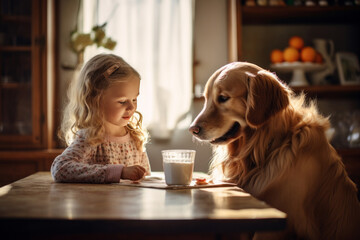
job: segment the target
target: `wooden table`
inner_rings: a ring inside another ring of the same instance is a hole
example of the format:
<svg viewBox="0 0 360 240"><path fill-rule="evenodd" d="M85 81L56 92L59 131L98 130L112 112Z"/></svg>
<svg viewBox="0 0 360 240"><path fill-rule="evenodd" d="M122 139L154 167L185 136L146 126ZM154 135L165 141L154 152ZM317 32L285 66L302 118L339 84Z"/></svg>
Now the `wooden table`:
<svg viewBox="0 0 360 240"><path fill-rule="evenodd" d="M42 239L70 239L110 239L114 237L124 237L121 239L170 239L168 236L177 236L171 239L223 239L231 235L236 235L242 232L261 231L274 231L284 229L286 224L286 214L276 209L272 208L236 187L226 187L170 190L122 186L118 184L75 184L55 183L48 172L40 172L0 188L0 229L1 237L6 236L12 239L19 237Z"/></svg>

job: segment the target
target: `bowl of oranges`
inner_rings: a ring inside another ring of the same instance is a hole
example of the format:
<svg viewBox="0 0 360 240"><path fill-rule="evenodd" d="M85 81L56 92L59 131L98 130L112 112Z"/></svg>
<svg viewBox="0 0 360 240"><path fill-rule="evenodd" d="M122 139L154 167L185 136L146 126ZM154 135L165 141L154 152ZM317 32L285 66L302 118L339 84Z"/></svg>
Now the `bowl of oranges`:
<svg viewBox="0 0 360 240"><path fill-rule="evenodd" d="M323 56L318 52L311 46L305 46L304 40L298 36L292 36L288 42L288 46L284 50L276 49L272 50L270 54L271 65L271 69L278 71L285 72L293 72L292 78L289 84L291 86L304 86L308 85L308 81L306 79L305 72L310 72L319 71L327 68L323 62Z"/></svg>

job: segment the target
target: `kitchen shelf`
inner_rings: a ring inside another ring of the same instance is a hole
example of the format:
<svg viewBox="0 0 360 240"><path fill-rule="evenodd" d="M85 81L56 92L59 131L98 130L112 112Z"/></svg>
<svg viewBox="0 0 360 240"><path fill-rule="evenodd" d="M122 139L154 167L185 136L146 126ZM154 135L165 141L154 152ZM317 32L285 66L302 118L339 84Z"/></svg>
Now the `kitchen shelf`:
<svg viewBox="0 0 360 240"><path fill-rule="evenodd" d="M31 23L31 16L21 15L1 15L1 17L0 18L2 22L16 22L20 23L23 22L27 22Z"/></svg>
<svg viewBox="0 0 360 240"><path fill-rule="evenodd" d="M329 6L325 7L317 6L308 7L304 6L267 6L261 7L257 6L251 7L245 6L241 6L242 24L268 24L266 25L275 24L350 24L357 25L360 21L360 6Z"/></svg>
<svg viewBox="0 0 360 240"><path fill-rule="evenodd" d="M360 154L360 148L339 148L337 149L336 149L339 154L343 156L359 156Z"/></svg>
<svg viewBox="0 0 360 240"><path fill-rule="evenodd" d="M32 49L32 47L30 46L0 46L0 51L5 52L20 52L31 51Z"/></svg>
<svg viewBox="0 0 360 240"><path fill-rule="evenodd" d="M346 86L340 85L321 85L317 86L312 86L296 87L292 87L293 91L297 93L303 92L307 95L311 97L330 98L350 98L355 99L353 98L360 100L360 85L344 85Z"/></svg>
<svg viewBox="0 0 360 240"><path fill-rule="evenodd" d="M291 87L292 90L297 94L304 92L308 97L329 98L347 98L356 99L360 100L360 85L348 85L344 86L340 85L320 85L316 86L311 86L295 87ZM196 101L204 101L204 97L194 97L193 99Z"/></svg>
<svg viewBox="0 0 360 240"><path fill-rule="evenodd" d="M340 85L321 85L317 86L311 86L295 87L291 87L291 88L296 94L303 92L308 96L310 97L329 98L349 98L353 99L356 98L360 101L360 85L348 85L344 86ZM204 101L204 97L194 97L195 102L196 101Z"/></svg>
<svg viewBox="0 0 360 240"><path fill-rule="evenodd" d="M31 84L29 83L20 83L12 82L8 82L6 83L0 83L0 88L7 89L25 88L30 88L31 86Z"/></svg>

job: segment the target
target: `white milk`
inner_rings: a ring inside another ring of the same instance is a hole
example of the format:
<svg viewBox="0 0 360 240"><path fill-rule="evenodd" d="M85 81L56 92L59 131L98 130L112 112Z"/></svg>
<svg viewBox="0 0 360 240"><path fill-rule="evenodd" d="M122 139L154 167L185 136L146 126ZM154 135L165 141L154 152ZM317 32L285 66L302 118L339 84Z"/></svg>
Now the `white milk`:
<svg viewBox="0 0 360 240"><path fill-rule="evenodd" d="M163 164L164 171L166 184L169 185L188 185L191 183L194 163L192 161L191 163L187 162L168 162L164 161Z"/></svg>

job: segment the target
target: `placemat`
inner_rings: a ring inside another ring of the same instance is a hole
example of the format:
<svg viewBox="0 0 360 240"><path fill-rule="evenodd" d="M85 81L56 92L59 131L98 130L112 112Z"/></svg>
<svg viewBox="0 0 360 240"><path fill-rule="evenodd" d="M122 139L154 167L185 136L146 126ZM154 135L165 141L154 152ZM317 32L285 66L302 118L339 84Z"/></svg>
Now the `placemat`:
<svg viewBox="0 0 360 240"><path fill-rule="evenodd" d="M123 180L118 184L122 186L141 187L146 188L167 189L187 189L202 188L221 187L232 186L236 186L236 184L218 181L212 182L211 180L209 183L205 184L197 185L196 182L195 178L198 177L208 177L208 175L203 173L194 173L193 175L194 179L191 183L191 184L186 186L182 185L172 185L170 186L166 185L163 173L159 173L155 174L151 173L153 174L151 176L147 176L142 180L138 182L134 182L130 180Z"/></svg>

